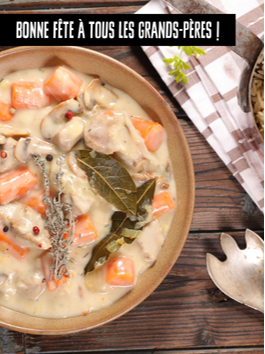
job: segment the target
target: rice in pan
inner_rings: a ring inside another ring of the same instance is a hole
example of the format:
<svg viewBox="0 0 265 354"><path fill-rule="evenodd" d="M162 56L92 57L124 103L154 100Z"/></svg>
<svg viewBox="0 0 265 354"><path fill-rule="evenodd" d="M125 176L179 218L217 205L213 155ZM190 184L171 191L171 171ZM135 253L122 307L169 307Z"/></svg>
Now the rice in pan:
<svg viewBox="0 0 265 354"><path fill-rule="evenodd" d="M258 128L264 140L264 53L263 51L259 58L254 72L251 89L251 99L255 118Z"/></svg>

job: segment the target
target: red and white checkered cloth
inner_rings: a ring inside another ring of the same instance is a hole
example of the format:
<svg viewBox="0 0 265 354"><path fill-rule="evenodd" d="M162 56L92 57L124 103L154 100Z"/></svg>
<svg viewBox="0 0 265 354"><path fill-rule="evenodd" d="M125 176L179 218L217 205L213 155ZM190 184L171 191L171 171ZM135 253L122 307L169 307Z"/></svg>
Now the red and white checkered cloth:
<svg viewBox="0 0 265 354"><path fill-rule="evenodd" d="M263 141L257 132L251 114L243 112L237 102L237 89L242 71L245 66L245 61L226 47L201 47L208 55L197 57L187 57L184 52L183 58L192 67L187 71L188 79L188 84L176 83L175 78L167 74L174 68L170 66L166 66L162 59L172 57L180 52L177 47L153 46L142 46L143 50L171 92L197 128L223 161L234 176L261 210L264 211L264 145ZM264 31L264 17L263 0L206 0L225 13L235 13L238 21L261 38ZM137 13L149 14L154 13L178 13L166 5L162 0L152 0ZM177 44L177 40L172 40L172 45Z"/></svg>

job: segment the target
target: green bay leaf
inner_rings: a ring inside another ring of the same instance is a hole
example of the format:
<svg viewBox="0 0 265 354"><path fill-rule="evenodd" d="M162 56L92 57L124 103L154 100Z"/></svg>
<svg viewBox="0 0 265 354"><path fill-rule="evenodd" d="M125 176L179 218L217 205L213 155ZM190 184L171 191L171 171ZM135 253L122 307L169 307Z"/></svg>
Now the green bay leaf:
<svg viewBox="0 0 265 354"><path fill-rule="evenodd" d="M96 190L99 195L122 212L128 212L133 215L135 215L137 211L137 199L136 194L137 190L134 182L126 168L119 162L110 156L97 152L93 152L93 156L90 155L91 149L81 150L75 151L77 158L77 162L79 167L86 172L89 178L91 186Z"/></svg>
<svg viewBox="0 0 265 354"><path fill-rule="evenodd" d="M139 224L139 220L143 221L148 215L146 206L151 207L154 195L156 184L156 179L154 178L145 182L144 184L137 188L137 211L136 216L128 216L128 214L120 211L114 212L112 216L112 224L111 228L110 233L95 246L92 252L92 255L85 269L85 273L93 271L97 262L101 259L107 260L111 254L109 245L111 245L111 249L115 249L116 251L123 245L119 242L122 237L122 229L128 229L133 230L138 222ZM134 241L134 238L124 237L123 240L125 243L130 244ZM143 225L139 230L143 228L144 224ZM114 245L116 240L117 244Z"/></svg>

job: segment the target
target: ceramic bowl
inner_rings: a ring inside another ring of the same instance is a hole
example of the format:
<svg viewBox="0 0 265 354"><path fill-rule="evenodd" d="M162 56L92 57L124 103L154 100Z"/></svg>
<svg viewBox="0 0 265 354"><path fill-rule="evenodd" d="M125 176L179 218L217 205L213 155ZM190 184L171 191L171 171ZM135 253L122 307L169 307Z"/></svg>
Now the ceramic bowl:
<svg viewBox="0 0 265 354"><path fill-rule="evenodd" d="M164 245L155 264L144 272L140 277L134 289L116 302L110 307L82 316L60 319L51 319L34 317L0 306L0 325L13 330L32 334L53 335L72 333L88 330L107 323L128 312L148 297L163 280L180 255L188 234L193 213L195 189L193 165L188 145L186 139L178 121L168 105L160 95L145 79L128 67L106 55L79 47L18 47L0 53L0 78L14 71L25 69L61 65L66 65L87 74L99 75L105 82L124 91L137 101L153 120L162 123L168 135L168 144L177 191L177 204L173 221Z"/></svg>

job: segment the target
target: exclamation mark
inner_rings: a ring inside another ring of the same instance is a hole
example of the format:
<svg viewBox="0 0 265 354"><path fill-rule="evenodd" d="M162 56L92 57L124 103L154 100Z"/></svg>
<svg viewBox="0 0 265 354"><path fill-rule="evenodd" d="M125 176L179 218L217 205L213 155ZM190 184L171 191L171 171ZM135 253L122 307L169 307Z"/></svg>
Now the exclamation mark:
<svg viewBox="0 0 265 354"><path fill-rule="evenodd" d="M218 20L217 22L216 35L217 39L216 37L216 40L219 41L219 32L220 24Z"/></svg>

